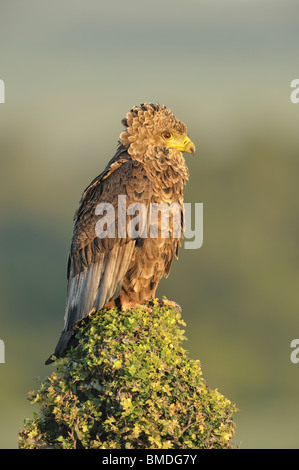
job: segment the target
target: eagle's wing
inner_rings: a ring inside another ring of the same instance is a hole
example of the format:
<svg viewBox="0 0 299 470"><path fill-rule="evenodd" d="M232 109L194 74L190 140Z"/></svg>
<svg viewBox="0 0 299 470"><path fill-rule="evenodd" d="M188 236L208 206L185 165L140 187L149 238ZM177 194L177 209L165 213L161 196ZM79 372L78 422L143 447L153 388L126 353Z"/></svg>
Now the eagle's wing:
<svg viewBox="0 0 299 470"><path fill-rule="evenodd" d="M111 160L106 169L100 176L96 178L84 192L75 215L75 223L68 264L68 283L64 330L58 343L54 354L58 357L62 354L73 334L73 329L76 323L89 315L92 311L101 309L109 300L114 299L118 296L134 250L136 239L131 235L124 232L125 226L120 227L120 237L118 228L121 222L127 226L128 222L133 217L119 213L118 202L118 195L126 196L126 207L133 203L143 203L148 210L151 193L151 186L142 165L138 162L132 160L125 152L120 158ZM101 204L110 204L114 211L109 210L99 215L97 207ZM103 230L111 236L102 238L101 225ZM147 221L146 217L141 222L145 229ZM105 216L105 224L98 223ZM139 227L138 233L142 233L142 228ZM114 236L111 238L112 231L114 227Z"/></svg>

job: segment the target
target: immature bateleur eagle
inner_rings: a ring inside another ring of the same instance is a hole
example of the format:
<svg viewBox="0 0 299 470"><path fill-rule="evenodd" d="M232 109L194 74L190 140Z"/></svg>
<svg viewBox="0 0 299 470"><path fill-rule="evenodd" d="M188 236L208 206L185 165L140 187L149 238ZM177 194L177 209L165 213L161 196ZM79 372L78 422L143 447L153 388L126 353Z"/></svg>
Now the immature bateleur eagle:
<svg viewBox="0 0 299 470"><path fill-rule="evenodd" d="M168 276L174 253L177 257L183 228L180 222L180 237L173 233L173 227L170 222L167 238L161 236L161 230L155 238L148 235L150 217L139 218L144 227L138 227L139 236L133 236L131 232L120 227L118 196L126 196L126 209L133 203L142 203L145 208L145 215L150 215L150 205L163 203L170 204L176 202L183 210L183 187L189 174L182 152L195 153L195 146L188 137L186 125L180 121L164 106L145 103L133 108L122 121L126 129L120 135L117 152L100 175L94 179L84 192L74 218L75 222L69 257L67 274L68 284L64 328L53 355L60 357L66 350L74 333L74 327L82 319L106 306L119 306L123 310L146 303L155 297L157 286L163 275ZM102 227L108 235L108 226L113 224L115 228L113 235L102 237L96 230L97 223L106 215L106 225ZM100 203L110 203L114 209L112 221L105 212L99 213L97 208ZM133 218L126 214L125 223ZM46 364L53 362L50 356Z"/></svg>

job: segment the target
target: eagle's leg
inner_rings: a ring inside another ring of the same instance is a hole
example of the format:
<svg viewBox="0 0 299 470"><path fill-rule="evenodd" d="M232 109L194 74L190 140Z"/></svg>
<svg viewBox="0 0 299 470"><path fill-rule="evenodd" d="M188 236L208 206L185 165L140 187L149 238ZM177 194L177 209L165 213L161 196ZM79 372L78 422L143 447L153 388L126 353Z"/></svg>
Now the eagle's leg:
<svg viewBox="0 0 299 470"><path fill-rule="evenodd" d="M121 308L122 311L126 311L126 310L139 308L145 311L151 311L151 307L150 309L146 304L142 304L140 301L138 294L132 293L128 294L123 290L122 289L119 295L119 299Z"/></svg>
<svg viewBox="0 0 299 470"><path fill-rule="evenodd" d="M105 304L104 307L104 308L111 309L115 309L117 307L115 301L113 300L111 300Z"/></svg>

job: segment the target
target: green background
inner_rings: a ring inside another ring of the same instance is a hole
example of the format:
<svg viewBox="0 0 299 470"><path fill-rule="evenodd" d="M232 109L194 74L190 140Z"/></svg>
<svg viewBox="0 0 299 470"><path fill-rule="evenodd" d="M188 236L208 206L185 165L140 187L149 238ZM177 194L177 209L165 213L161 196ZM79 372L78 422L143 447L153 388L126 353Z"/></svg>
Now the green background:
<svg viewBox="0 0 299 470"><path fill-rule="evenodd" d="M235 442L242 448L299 448L298 418L299 365L290 362L291 340L299 337L298 299L299 261L298 185L299 163L299 106L290 102L291 80L299 78L298 41L299 6L297 1L253 0L118 1L75 0L33 1L2 0L0 7L0 77L6 85L6 104L0 104L0 337L5 343L5 364L0 364L0 448L17 448L17 432L35 409L27 401L27 391L37 388L36 377L44 378L54 367L42 365L55 345L63 325L66 285L66 264L73 225L72 218L83 190L103 169L114 153L122 127L120 121L133 106L145 101L159 102L169 107L187 126L197 149L196 156L185 155L191 174L185 193L185 201L204 203L204 243L199 250L181 250L179 260L174 262L169 278L161 282L158 293L178 302L182 306L188 340L184 345L193 359L200 359L206 381L236 403L239 409Z"/></svg>

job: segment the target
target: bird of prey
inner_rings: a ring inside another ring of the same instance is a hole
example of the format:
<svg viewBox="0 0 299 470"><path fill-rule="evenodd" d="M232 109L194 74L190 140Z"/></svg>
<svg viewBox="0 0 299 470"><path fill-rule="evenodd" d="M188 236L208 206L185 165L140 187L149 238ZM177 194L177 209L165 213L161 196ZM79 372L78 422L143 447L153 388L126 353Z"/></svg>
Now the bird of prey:
<svg viewBox="0 0 299 470"><path fill-rule="evenodd" d="M64 328L53 355L57 358L64 355L74 334L74 327L83 319L104 307L119 307L123 310L146 304L155 297L157 286L163 275L168 275L171 267L173 256L177 257L183 229L183 216L180 222L180 234L175 233L174 223L169 223L169 232L166 236L161 233L161 214L155 221L157 230L152 237L149 231L151 223L151 211L155 204L168 207L175 203L183 210L183 187L189 176L189 172L182 152L194 154L195 146L188 136L185 124L176 118L169 109L158 104L144 103L139 106L134 106L122 121L125 130L120 134L117 151L102 173L94 179L84 192L74 218L74 227L68 262L67 276L68 281ZM134 230L126 230L133 218L128 209L136 204L139 216ZM125 197L125 210L119 208L120 196ZM53 362L52 355L45 364Z"/></svg>

